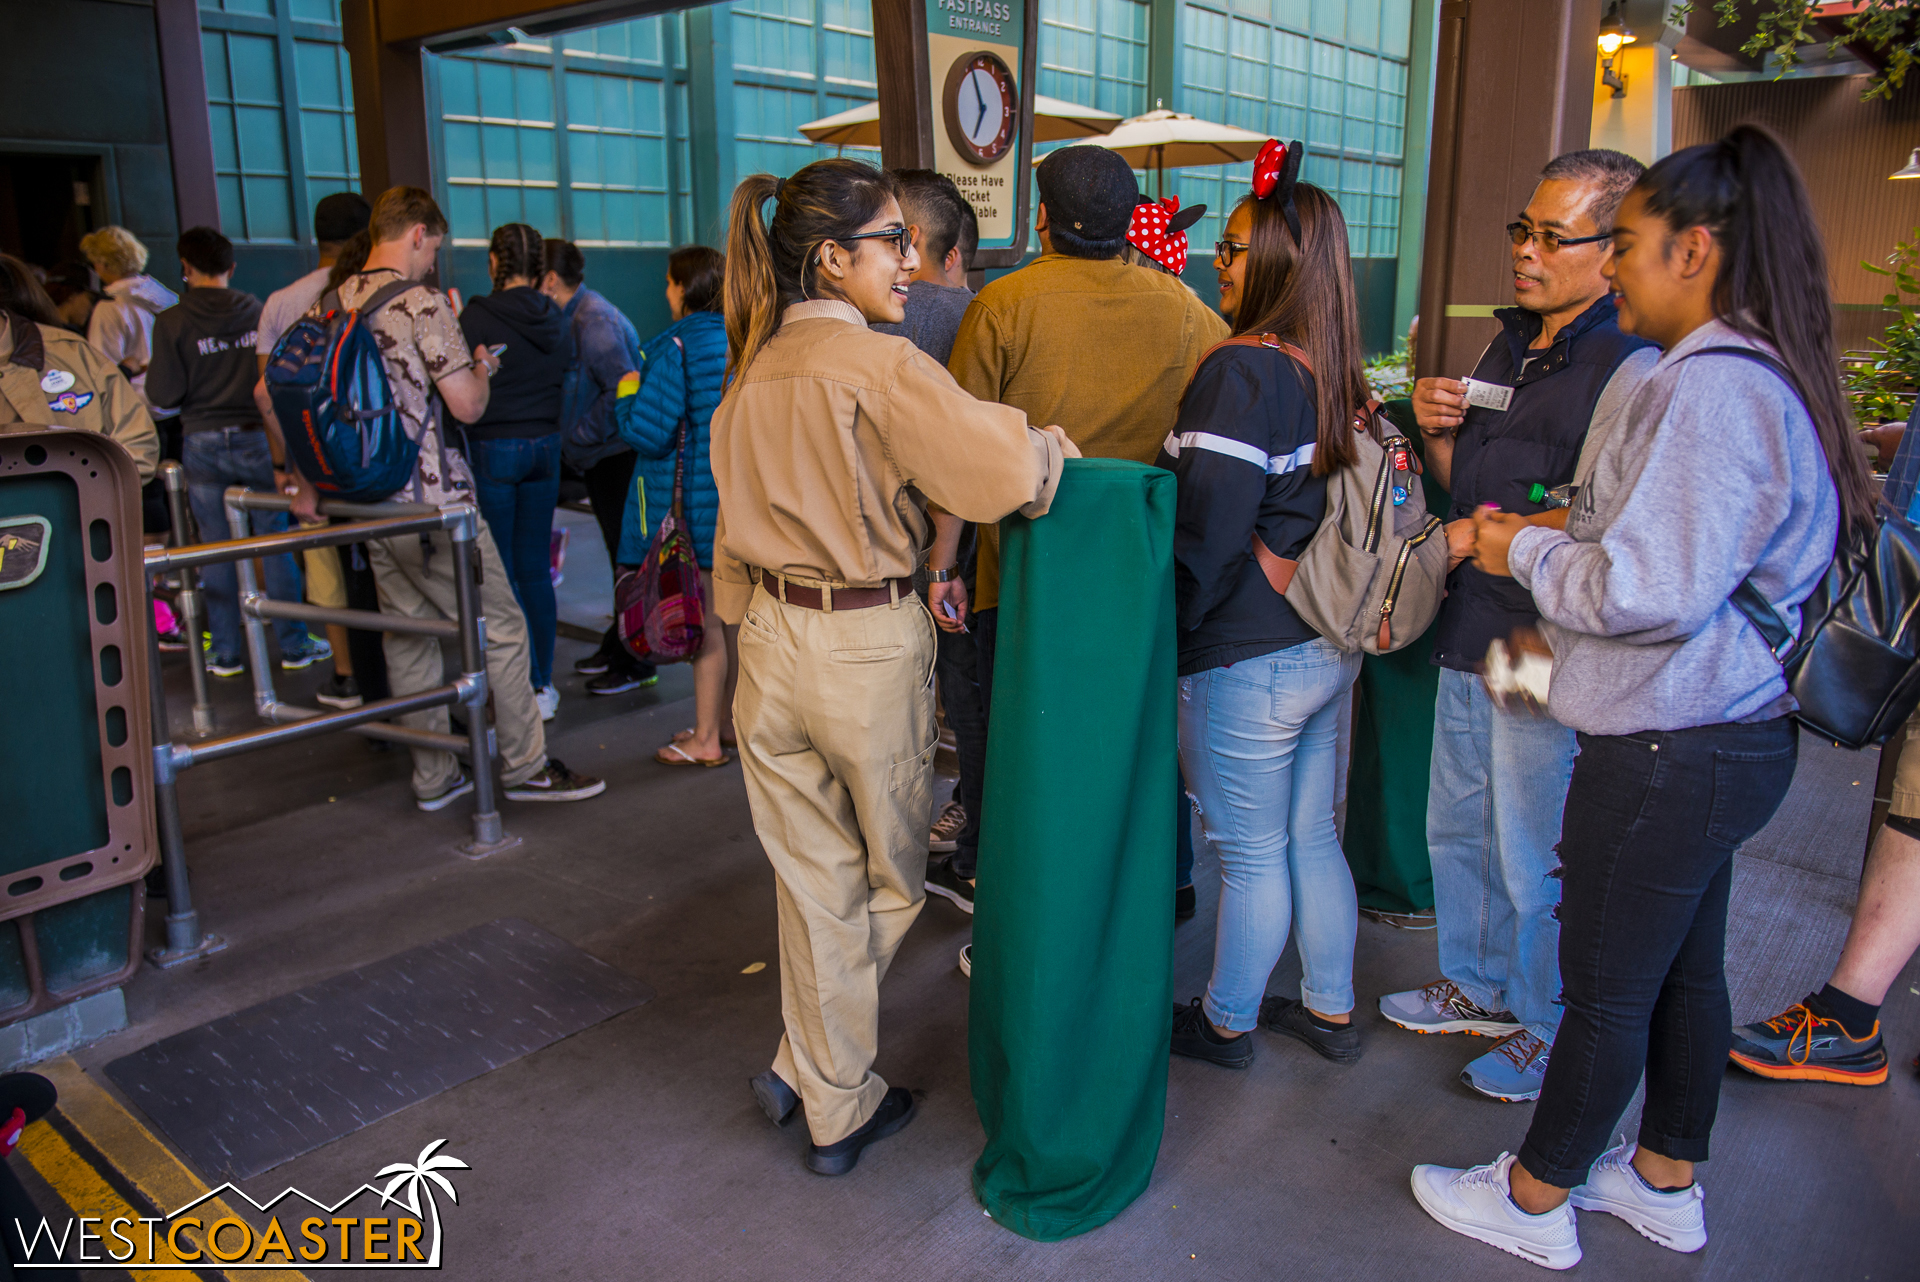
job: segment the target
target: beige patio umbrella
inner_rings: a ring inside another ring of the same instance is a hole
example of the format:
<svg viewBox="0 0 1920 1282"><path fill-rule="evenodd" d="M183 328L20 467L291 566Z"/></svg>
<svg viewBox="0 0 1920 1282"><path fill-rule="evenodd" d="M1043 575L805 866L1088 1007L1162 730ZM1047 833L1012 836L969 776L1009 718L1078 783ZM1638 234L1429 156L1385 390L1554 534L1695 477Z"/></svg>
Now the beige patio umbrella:
<svg viewBox="0 0 1920 1282"><path fill-rule="evenodd" d="M1050 142L1094 137L1115 127L1122 119L1118 114L1086 107L1042 95L1035 95L1035 142ZM879 109L877 102L870 103L801 125L798 131L813 142L827 145L876 147L880 146Z"/></svg>
<svg viewBox="0 0 1920 1282"><path fill-rule="evenodd" d="M1156 190L1164 191L1164 169L1246 162L1255 159L1269 136L1232 126L1203 120L1188 114L1159 109L1122 121L1107 135L1084 139L1080 145L1098 145L1117 152L1134 168L1156 172Z"/></svg>

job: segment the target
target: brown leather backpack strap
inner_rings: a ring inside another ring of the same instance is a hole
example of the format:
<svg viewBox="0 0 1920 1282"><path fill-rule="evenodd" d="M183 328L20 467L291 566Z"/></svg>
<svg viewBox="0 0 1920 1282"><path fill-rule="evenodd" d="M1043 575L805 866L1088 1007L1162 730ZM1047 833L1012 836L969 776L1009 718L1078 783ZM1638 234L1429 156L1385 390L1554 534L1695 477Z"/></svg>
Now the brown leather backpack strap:
<svg viewBox="0 0 1920 1282"><path fill-rule="evenodd" d="M1256 532L1251 537L1251 549L1270 585L1276 593L1284 596L1299 565L1298 561L1280 557L1270 550Z"/></svg>

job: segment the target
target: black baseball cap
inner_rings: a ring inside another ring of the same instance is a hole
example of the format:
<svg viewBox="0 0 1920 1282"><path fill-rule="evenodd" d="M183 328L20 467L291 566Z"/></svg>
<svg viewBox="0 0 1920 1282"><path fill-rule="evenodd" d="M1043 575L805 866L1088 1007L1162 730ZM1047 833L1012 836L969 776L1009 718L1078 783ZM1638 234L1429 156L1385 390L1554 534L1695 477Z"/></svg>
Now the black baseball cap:
<svg viewBox="0 0 1920 1282"><path fill-rule="evenodd" d="M338 243L347 241L370 225L371 206L358 192L346 191L331 194L319 201L315 208L314 233L316 241L324 243Z"/></svg>
<svg viewBox="0 0 1920 1282"><path fill-rule="evenodd" d="M1073 145L1056 150L1043 159L1035 173L1042 203L1047 207L1050 224L1084 241L1098 242L1117 241L1124 238L1141 195L1132 168L1118 153L1096 145Z"/></svg>

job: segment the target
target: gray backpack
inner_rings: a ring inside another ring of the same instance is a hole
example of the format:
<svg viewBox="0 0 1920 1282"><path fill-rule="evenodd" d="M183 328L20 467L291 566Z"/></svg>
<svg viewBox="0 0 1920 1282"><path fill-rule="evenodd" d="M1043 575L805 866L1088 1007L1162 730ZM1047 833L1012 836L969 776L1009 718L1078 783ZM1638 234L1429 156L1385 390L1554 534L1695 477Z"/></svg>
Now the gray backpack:
<svg viewBox="0 0 1920 1282"><path fill-rule="evenodd" d="M1357 460L1329 477L1326 511L1320 526L1297 561L1278 557L1254 533L1251 548L1270 584L1311 628L1343 650L1382 654L1403 648L1424 633L1438 614L1450 562L1440 519L1428 513L1418 477L1420 465L1412 443L1382 414L1380 401L1370 400L1353 415ZM1229 343L1276 348L1313 372L1306 353L1271 334L1228 339Z"/></svg>

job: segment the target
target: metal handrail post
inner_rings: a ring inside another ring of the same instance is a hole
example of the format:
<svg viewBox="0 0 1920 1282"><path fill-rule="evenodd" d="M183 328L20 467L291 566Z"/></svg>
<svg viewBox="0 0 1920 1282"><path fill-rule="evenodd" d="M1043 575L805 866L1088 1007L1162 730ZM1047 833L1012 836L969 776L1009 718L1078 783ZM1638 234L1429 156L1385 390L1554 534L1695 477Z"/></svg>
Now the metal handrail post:
<svg viewBox="0 0 1920 1282"><path fill-rule="evenodd" d="M150 713L153 725L154 778L157 828L168 895L165 945L148 952L150 963L166 969L222 950L228 945L222 937L203 932L192 899L177 790L173 748L161 675L158 633L152 610L154 575L148 572L146 579Z"/></svg>
<svg viewBox="0 0 1920 1282"><path fill-rule="evenodd" d="M492 746L485 712L488 684L483 620L479 590L481 559L475 544L478 531L477 509L469 502L448 507L448 514L460 516L451 531L461 643L462 680L470 683L465 701L470 745L469 761L475 786L475 805L472 841L459 849L470 858L481 858L519 844L519 839L506 833L498 808Z"/></svg>
<svg viewBox="0 0 1920 1282"><path fill-rule="evenodd" d="M202 635L207 623L205 598L199 584L198 570L191 566L183 566L178 570L182 586L176 595L181 629L186 635L193 697L192 714L193 734L203 738L211 735L215 728ZM169 460L162 463L160 470L169 513L172 545L177 547L187 545L188 522L187 484L183 467L177 462Z"/></svg>
<svg viewBox="0 0 1920 1282"><path fill-rule="evenodd" d="M239 612L245 632L250 668L254 686L256 712L265 719L277 699L271 677L271 660L267 642L266 625L260 617L243 611ZM243 487L228 487L223 496L231 539L242 540L252 536L250 520L244 500L249 492ZM235 562L239 586L238 599L243 602L261 594L253 558L247 557Z"/></svg>

